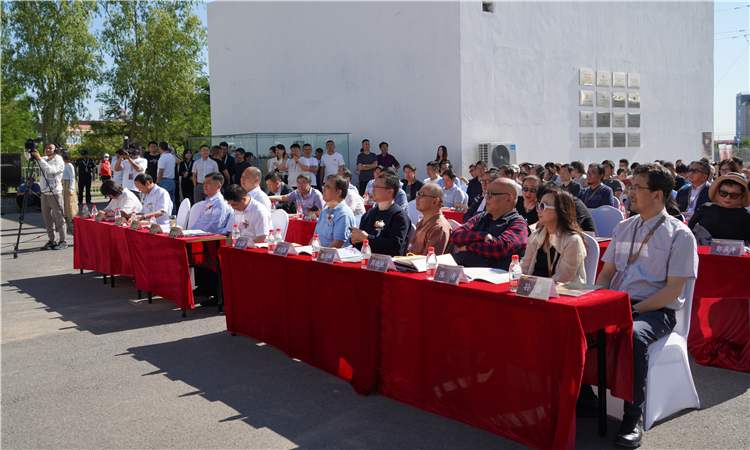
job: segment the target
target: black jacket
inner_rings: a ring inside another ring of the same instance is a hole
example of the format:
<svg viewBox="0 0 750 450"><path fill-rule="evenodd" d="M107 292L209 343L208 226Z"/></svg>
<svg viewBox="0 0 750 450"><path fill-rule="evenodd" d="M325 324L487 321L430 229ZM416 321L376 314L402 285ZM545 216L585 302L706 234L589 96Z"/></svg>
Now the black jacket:
<svg viewBox="0 0 750 450"><path fill-rule="evenodd" d="M277 209L281 209L290 214L297 214L297 202L293 201L287 202L278 202L276 205ZM292 193L293 189L286 184L282 182L279 195L286 195ZM276 195L275 193L269 192L268 196L269 195Z"/></svg>
<svg viewBox="0 0 750 450"><path fill-rule="evenodd" d="M407 196L407 201L409 202L416 199L416 195L423 186L422 182L416 179L411 187L411 191ZM402 190L403 188L405 192L406 191L405 187L408 183L404 180L402 184Z"/></svg>

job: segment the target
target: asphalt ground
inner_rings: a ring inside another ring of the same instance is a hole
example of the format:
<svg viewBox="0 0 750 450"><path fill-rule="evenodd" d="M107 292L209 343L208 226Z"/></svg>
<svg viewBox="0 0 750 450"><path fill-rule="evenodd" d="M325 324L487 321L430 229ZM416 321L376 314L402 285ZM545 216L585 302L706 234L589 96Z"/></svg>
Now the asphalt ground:
<svg viewBox="0 0 750 450"><path fill-rule="evenodd" d="M2 229L1 276L1 446L5 449L70 448L380 448L392 449L451 448L487 449L528 447L478 429L375 395L358 397L346 382L290 358L274 348L242 336L232 337L226 330L224 316L216 314L216 308L196 308L184 320L173 302L156 297L151 305L139 299L132 278L116 277L115 289L104 283L100 274L73 270L73 250L39 251L47 240L40 212L28 212L23 228L18 259L11 256L18 231L17 208L5 208L0 224ZM703 409L686 410L656 424L645 436L642 448L717 449L750 449L750 374L699 366L691 361L691 368ZM596 419L578 419L576 439L578 449L614 449L613 440L620 421L609 418L607 438L598 437Z"/></svg>

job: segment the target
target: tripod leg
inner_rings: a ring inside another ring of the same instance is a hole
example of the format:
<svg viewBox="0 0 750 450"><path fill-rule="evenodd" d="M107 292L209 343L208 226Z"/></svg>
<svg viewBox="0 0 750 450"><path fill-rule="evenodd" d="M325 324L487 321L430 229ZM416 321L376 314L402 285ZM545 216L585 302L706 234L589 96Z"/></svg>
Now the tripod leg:
<svg viewBox="0 0 750 450"><path fill-rule="evenodd" d="M19 226L16 244L15 242L13 256L15 260L18 256L18 249L19 249L21 233L24 222L28 201L26 197L30 191L27 187L24 197L23 204L21 209L21 213L19 217Z"/></svg>

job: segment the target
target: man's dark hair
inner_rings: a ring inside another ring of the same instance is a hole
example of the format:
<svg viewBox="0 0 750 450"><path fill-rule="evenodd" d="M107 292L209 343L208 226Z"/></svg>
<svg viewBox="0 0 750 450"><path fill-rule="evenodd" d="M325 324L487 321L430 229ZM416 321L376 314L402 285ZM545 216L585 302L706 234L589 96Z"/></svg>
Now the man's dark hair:
<svg viewBox="0 0 750 450"><path fill-rule="evenodd" d="M312 180L311 176L305 172L297 176L296 182L297 180L298 184L301 179L307 183L308 184L310 184Z"/></svg>
<svg viewBox="0 0 750 450"><path fill-rule="evenodd" d="M271 171L264 177L265 181L270 181L277 182L281 181L281 177L277 171Z"/></svg>
<svg viewBox="0 0 750 450"><path fill-rule="evenodd" d="M380 165L379 165L373 170L377 170L381 172L381 173L387 170L386 169L384 166Z"/></svg>
<svg viewBox="0 0 750 450"><path fill-rule="evenodd" d="M205 148L209 148L210 151L210 146L206 144L204 144L200 146L199 151L203 149L205 146Z"/></svg>
<svg viewBox="0 0 750 450"><path fill-rule="evenodd" d="M480 165L481 165L486 168L487 168L487 164L484 161L480 160L475 163L475 166Z"/></svg>
<svg viewBox="0 0 750 450"><path fill-rule="evenodd" d="M589 163L589 168L591 168L593 167L597 169L598 174L603 176L605 174L605 170L603 164L591 163L590 165Z"/></svg>
<svg viewBox="0 0 750 450"><path fill-rule="evenodd" d="M392 175L398 177L398 170L393 167L389 167L384 169L387 173Z"/></svg>
<svg viewBox="0 0 750 450"><path fill-rule="evenodd" d="M130 143L128 146L129 149L140 150L140 145L136 142L132 142L134 143Z"/></svg>
<svg viewBox="0 0 750 450"><path fill-rule="evenodd" d="M379 144L379 148L382 148L385 144L385 146L389 146L390 145L386 142L384 141Z"/></svg>
<svg viewBox="0 0 750 450"><path fill-rule="evenodd" d="M744 167L744 160L736 156L733 156L731 159L734 161L737 166L737 167L742 168Z"/></svg>
<svg viewBox="0 0 750 450"><path fill-rule="evenodd" d="M286 150L285 146L282 144L278 144L274 147L278 150L280 149L281 150Z"/></svg>
<svg viewBox="0 0 750 450"><path fill-rule="evenodd" d="M426 164L426 167L431 167L436 170L439 170L440 166L438 162L436 161L431 161Z"/></svg>
<svg viewBox="0 0 750 450"><path fill-rule="evenodd" d="M514 172L512 167L508 164L504 164L499 167L498 170L503 172L502 176L506 177L510 174L512 176Z"/></svg>
<svg viewBox="0 0 750 450"><path fill-rule="evenodd" d="M573 168L570 164L563 164L560 168L560 170L565 169L570 173L572 174Z"/></svg>
<svg viewBox="0 0 750 450"><path fill-rule="evenodd" d="M582 161L578 160L573 160L570 164L573 169L578 172L584 175L586 171Z"/></svg>
<svg viewBox="0 0 750 450"><path fill-rule="evenodd" d="M298 143L294 143L290 146L290 150L296 148L298 148L299 150L300 147Z"/></svg>
<svg viewBox="0 0 750 450"><path fill-rule="evenodd" d="M544 174L545 169L544 168L542 165L537 164L533 164L530 169L534 169L539 177L541 178Z"/></svg>
<svg viewBox="0 0 750 450"><path fill-rule="evenodd" d="M491 178L492 182L493 181L502 177L502 175L495 169L491 169L484 173L486 174L490 174Z"/></svg>
<svg viewBox="0 0 750 450"><path fill-rule="evenodd" d="M700 166L703 173L708 176L711 174L711 168L710 164L706 161L702 159L700 160L691 162L690 164Z"/></svg>
<svg viewBox="0 0 750 450"><path fill-rule="evenodd" d="M238 184L232 184L225 188L223 196L224 196L225 200L229 201L230 200L235 202L239 202L247 195L247 191Z"/></svg>
<svg viewBox="0 0 750 450"><path fill-rule="evenodd" d="M404 166L404 169L409 169L416 173L417 170L414 164L408 163Z"/></svg>
<svg viewBox="0 0 750 450"><path fill-rule="evenodd" d="M444 171L442 175L444 176L448 176L451 180L455 180L456 176L455 172L453 170L449 169L448 169Z"/></svg>
<svg viewBox="0 0 750 450"><path fill-rule="evenodd" d="M557 171L557 167L555 163L553 162L547 162L544 166L545 169L552 169L556 171Z"/></svg>
<svg viewBox="0 0 750 450"><path fill-rule="evenodd" d="M674 163L673 163L670 161L666 161L662 163L663 166L669 169L670 168L674 169Z"/></svg>
<svg viewBox="0 0 750 450"><path fill-rule="evenodd" d="M236 154L238 152L243 155L246 153L244 149L245 148L237 148L235 151Z"/></svg>
<svg viewBox="0 0 750 450"><path fill-rule="evenodd" d="M637 162L633 162L630 166L631 171L635 170L639 165L639 163Z"/></svg>
<svg viewBox="0 0 750 450"><path fill-rule="evenodd" d="M159 148L163 150L168 151L169 149L169 143L166 141L161 141L158 145Z"/></svg>
<svg viewBox="0 0 750 450"><path fill-rule="evenodd" d="M220 142L219 146L222 147L228 147L228 143L224 141L222 142Z"/></svg>
<svg viewBox="0 0 750 450"><path fill-rule="evenodd" d="M310 143L307 143L303 144L303 150L306 147L310 147L312 150L312 147Z"/></svg>
<svg viewBox="0 0 750 450"><path fill-rule="evenodd" d="M610 160L604 160L602 163L603 166L609 166L611 170L615 168L614 162Z"/></svg>
<svg viewBox="0 0 750 450"><path fill-rule="evenodd" d="M629 164L629 161L628 160L623 158L624 159L620 159L619 162L621 164L623 163L627 165Z"/></svg>
<svg viewBox="0 0 750 450"><path fill-rule="evenodd" d="M400 187L400 182L398 177L388 172L382 174L377 178L384 179L385 188L393 190L392 198L395 199L399 191Z"/></svg>
<svg viewBox="0 0 750 450"><path fill-rule="evenodd" d="M101 184L100 190L101 194L106 197L111 196L118 197L123 193L123 188L121 185L110 179Z"/></svg>
<svg viewBox="0 0 750 450"><path fill-rule="evenodd" d="M541 199L545 194L557 192L560 188L552 181L545 181L540 184L537 189L537 198L539 202Z"/></svg>
<svg viewBox="0 0 750 450"><path fill-rule="evenodd" d="M688 169L688 167L684 164L678 164L675 168L675 172L678 173L686 173Z"/></svg>
<svg viewBox="0 0 750 450"><path fill-rule="evenodd" d="M153 144L158 146L158 143L157 142L152 140L152 142L151 140L148 144L149 147L152 143Z"/></svg>
<svg viewBox="0 0 750 450"><path fill-rule="evenodd" d="M448 160L444 160L440 162L440 166L442 169L442 167L447 165L447 169L445 170L452 170L453 168L453 167L452 163Z"/></svg>
<svg viewBox="0 0 750 450"><path fill-rule="evenodd" d="M346 178L336 174L333 174L326 177L326 181L330 180L334 180L334 188L341 192L339 196L343 201L347 196L349 188L349 182ZM351 171L350 174L351 177Z"/></svg>
<svg viewBox="0 0 750 450"><path fill-rule="evenodd" d="M349 180L351 180L352 176L352 174L351 170L345 167L342 169L341 170L343 174L343 177Z"/></svg>
<svg viewBox="0 0 750 450"><path fill-rule="evenodd" d="M147 185L147 181L149 183L153 183L153 179L150 174L144 173L140 173L135 177L134 182L137 182L145 186Z"/></svg>
<svg viewBox="0 0 750 450"><path fill-rule="evenodd" d="M322 153L325 151L321 148L316 148L315 152L316 154L318 153Z"/></svg>
<svg viewBox="0 0 750 450"><path fill-rule="evenodd" d="M617 173L618 177L621 173L627 173L627 170L624 168L619 168L616 173Z"/></svg>
<svg viewBox="0 0 750 450"><path fill-rule="evenodd" d="M225 180L224 177L221 173L217 172L213 172L206 175L205 178L209 178L217 182L222 186Z"/></svg>
<svg viewBox="0 0 750 450"><path fill-rule="evenodd" d="M652 164L645 164L637 166L633 172L633 176L639 175L648 178L648 187L652 192L656 191L660 191L663 193L663 197L662 201L665 205L671 197L672 190L674 189L674 178L669 170L660 165Z"/></svg>
<svg viewBox="0 0 750 450"><path fill-rule="evenodd" d="M362 142L363 145L365 142L370 142L369 139L363 139Z"/></svg>
<svg viewBox="0 0 750 450"><path fill-rule="evenodd" d="M326 142L326 146L328 143L331 143L335 144L333 140L327 140Z"/></svg>

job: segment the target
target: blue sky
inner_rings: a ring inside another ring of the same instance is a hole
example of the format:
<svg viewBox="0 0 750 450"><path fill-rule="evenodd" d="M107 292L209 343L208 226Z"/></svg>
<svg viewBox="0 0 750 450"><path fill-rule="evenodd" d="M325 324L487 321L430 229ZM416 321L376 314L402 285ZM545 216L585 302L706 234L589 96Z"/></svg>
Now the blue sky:
<svg viewBox="0 0 750 450"><path fill-rule="evenodd" d="M732 139L735 133L735 107L736 93L750 91L750 36L742 36L750 33L750 0L742 2L726 2L718 1L714 3L714 87L714 135L717 140ZM95 99L97 91L94 91L88 103L88 110L92 119L98 119L100 105ZM195 11L201 19L207 27L207 4L195 5ZM205 67L204 71L210 75L208 64L208 52L207 47L203 53ZM102 29L103 19L97 18L93 26L94 30ZM111 59L105 58L107 64L111 64Z"/></svg>

